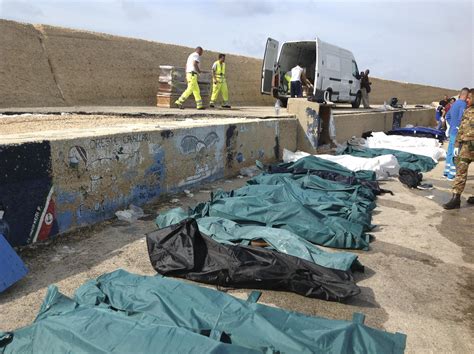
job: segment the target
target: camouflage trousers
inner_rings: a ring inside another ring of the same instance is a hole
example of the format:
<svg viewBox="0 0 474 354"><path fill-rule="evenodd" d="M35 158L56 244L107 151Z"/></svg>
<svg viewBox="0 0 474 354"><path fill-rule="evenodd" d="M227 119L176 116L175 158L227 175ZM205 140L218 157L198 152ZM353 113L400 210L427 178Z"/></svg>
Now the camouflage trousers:
<svg viewBox="0 0 474 354"><path fill-rule="evenodd" d="M460 194L464 191L465 185L467 180L468 172L469 167L470 163L474 161L474 140L469 142L463 142L457 159L456 168L456 176L453 185L453 193Z"/></svg>

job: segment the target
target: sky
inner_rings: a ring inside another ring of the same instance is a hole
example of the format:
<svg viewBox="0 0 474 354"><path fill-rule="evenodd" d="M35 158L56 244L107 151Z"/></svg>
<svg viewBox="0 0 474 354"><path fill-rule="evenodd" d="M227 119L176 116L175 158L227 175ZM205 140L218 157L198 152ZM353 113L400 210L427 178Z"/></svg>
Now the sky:
<svg viewBox="0 0 474 354"><path fill-rule="evenodd" d="M259 58L263 56L266 39L270 37L281 41L313 39L317 36L323 40L350 50L354 53L360 69L369 68L373 76L388 79L458 89L464 86L474 87L474 0L454 0L439 2L424 0L375 1L277 0L176 0L172 1L156 0L131 1L113 0L94 1L84 0L42 0L32 1L0 0L0 18L32 23L38 23L107 33L193 47L198 45L214 51L251 56Z"/></svg>

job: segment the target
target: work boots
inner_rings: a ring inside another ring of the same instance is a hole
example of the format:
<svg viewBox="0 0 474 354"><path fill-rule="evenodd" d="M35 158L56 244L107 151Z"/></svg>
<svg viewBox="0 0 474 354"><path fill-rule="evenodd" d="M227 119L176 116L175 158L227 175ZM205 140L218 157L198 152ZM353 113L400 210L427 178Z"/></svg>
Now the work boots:
<svg viewBox="0 0 474 354"><path fill-rule="evenodd" d="M450 201L443 205L443 208L447 210L455 209L459 209L461 203L460 194L458 194L454 193Z"/></svg>

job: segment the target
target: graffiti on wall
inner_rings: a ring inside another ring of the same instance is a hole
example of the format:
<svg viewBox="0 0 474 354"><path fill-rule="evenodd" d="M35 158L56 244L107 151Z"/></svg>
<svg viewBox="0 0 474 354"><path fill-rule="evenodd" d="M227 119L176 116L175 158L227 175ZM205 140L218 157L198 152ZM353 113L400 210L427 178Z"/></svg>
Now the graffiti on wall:
<svg viewBox="0 0 474 354"><path fill-rule="evenodd" d="M192 170L188 171L185 169L189 166L182 166L186 172L177 185L182 186L199 182L223 175L223 163L222 159L223 141L222 132L214 130L202 129L196 130L192 130L190 134L182 135L178 137L179 145L179 149L182 155L186 157L182 163L191 165Z"/></svg>
<svg viewBox="0 0 474 354"><path fill-rule="evenodd" d="M4 235L11 245L19 246L46 239L58 233L58 223L56 217L54 194L51 172L51 153L50 142L27 143L19 145L0 146L0 159L1 163L0 178L0 207L3 211L3 222L8 224L8 235Z"/></svg>
<svg viewBox="0 0 474 354"><path fill-rule="evenodd" d="M393 115L392 125L392 129L397 129L401 127L401 122L403 115L404 112L402 111L397 111L399 112L394 112Z"/></svg>
<svg viewBox="0 0 474 354"><path fill-rule="evenodd" d="M237 147L238 149L238 143L237 138L239 133L236 125L230 125L226 130L226 167L228 168L232 168L234 163L236 152Z"/></svg>
<svg viewBox="0 0 474 354"><path fill-rule="evenodd" d="M83 225L103 220L113 215L115 211L126 206L130 203L142 204L159 196L163 171L163 163L164 153L160 145L152 142L149 134L144 133L82 139L70 146L66 146L58 152L58 161L64 172L54 179L58 186L57 199L61 206L61 211L58 217L61 231L69 228L73 225Z"/></svg>
<svg viewBox="0 0 474 354"><path fill-rule="evenodd" d="M320 117L316 111L309 107L306 110L306 115L310 120L307 124L306 131L305 129L305 134L312 147L315 149L318 147L320 134L321 130L321 121Z"/></svg>

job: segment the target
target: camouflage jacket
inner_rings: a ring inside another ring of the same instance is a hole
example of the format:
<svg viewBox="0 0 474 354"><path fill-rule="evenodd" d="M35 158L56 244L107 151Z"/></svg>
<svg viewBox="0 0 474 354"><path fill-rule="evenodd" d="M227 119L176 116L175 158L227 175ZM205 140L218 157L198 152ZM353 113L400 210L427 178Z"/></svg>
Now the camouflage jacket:
<svg viewBox="0 0 474 354"><path fill-rule="evenodd" d="M459 144L461 142L474 141L474 106L469 106L464 112L459 128L456 139L456 144Z"/></svg>

